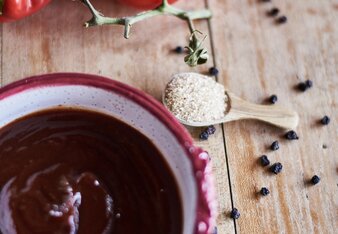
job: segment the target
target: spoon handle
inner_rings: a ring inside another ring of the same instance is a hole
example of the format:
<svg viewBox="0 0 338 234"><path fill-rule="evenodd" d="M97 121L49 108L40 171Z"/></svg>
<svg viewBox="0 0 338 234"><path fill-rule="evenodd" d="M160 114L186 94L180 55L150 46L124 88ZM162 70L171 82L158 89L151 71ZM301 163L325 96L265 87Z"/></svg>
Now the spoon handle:
<svg viewBox="0 0 338 234"><path fill-rule="evenodd" d="M240 98L231 93L227 93L229 97L230 101L230 108L228 113L225 118L226 122L234 120L247 119L254 119L262 121L286 129L294 129L298 125L299 119L298 114L294 111L282 108L278 106L264 105L260 105L251 103Z"/></svg>

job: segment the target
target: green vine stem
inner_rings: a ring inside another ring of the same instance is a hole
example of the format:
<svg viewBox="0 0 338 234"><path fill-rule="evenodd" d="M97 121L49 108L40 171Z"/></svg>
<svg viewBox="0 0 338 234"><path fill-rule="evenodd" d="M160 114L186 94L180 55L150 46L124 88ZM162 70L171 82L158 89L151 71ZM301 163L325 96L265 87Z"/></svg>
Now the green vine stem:
<svg viewBox="0 0 338 234"><path fill-rule="evenodd" d="M90 0L79 0L91 11L92 17L89 21L85 22L84 26L87 27L105 25L120 25L124 26L124 36L127 40L129 38L132 25L138 22L155 16L162 15L171 15L183 20L187 21L189 29L191 35L189 41L189 46L185 47L188 49L188 54L184 59L186 63L190 66L195 66L198 64L202 64L206 62L208 58L208 54L206 49L202 47L202 43L206 37L205 35L202 39L199 39L198 35L204 35L195 29L193 22L193 20L204 19L209 19L212 15L210 10L206 9L199 10L193 11L186 11L176 8L169 4L167 0L163 0L160 6L152 10L142 12L133 16L124 17L120 18L108 17L104 16L101 12L97 11L91 3Z"/></svg>

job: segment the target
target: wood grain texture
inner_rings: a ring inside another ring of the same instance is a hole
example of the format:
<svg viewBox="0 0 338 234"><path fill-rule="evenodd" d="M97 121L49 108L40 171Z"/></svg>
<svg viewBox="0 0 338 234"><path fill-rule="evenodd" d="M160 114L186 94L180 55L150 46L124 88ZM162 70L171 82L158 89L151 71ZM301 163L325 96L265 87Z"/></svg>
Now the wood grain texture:
<svg viewBox="0 0 338 234"><path fill-rule="evenodd" d="M278 104L297 110L300 115L300 125L297 130L300 140L291 142L284 140L282 131L255 121L246 121L217 126L217 133L204 142L198 140L200 128L189 129L197 143L211 154L213 163L219 200L218 233L335 233L338 228L338 126L338 44L338 1L290 0L274 2L288 18L288 24L276 25L273 19L265 16L267 10L273 7L271 3L261 3L257 0L212 0L206 1L215 14L209 25L205 22L198 23L198 29L205 32L211 31L211 40L206 43L210 51L214 50L213 58L206 65L192 69L183 64L183 55L176 55L170 51L178 45L185 45L188 33L184 22L171 17L157 17L156 21L150 20L134 25L129 41L122 38L122 27L81 28L82 23L91 16L79 2L58 0L39 13L22 21L1 25L1 84L7 84L27 76L50 72L83 72L108 76L143 90L160 100L163 89L173 73L191 71L205 72L215 63L220 71L218 80L234 93L252 102L261 103L271 94L278 94ZM136 12L105 0L96 0L95 5L107 15L130 15ZM266 153L272 162L280 161L284 167L283 172L276 177L257 164L257 158ZM294 85L307 79L314 80L314 87L304 93L296 91ZM192 1L182 0L178 5L188 9L204 7L204 0ZM228 216L233 205L241 211L241 217L235 224ZM331 117L331 124L323 127L317 122L325 113ZM310 186L307 182L316 173L323 179L317 186ZM280 140L281 149L273 153L268 149L273 140ZM268 187L272 193L264 198L257 193L262 186Z"/></svg>
<svg viewBox="0 0 338 234"><path fill-rule="evenodd" d="M188 29L185 22L169 16L152 19L139 23L132 28L130 40L123 39L123 28L119 26L106 26L86 29L82 28L82 24L91 17L87 9L78 2L66 0L58 0L51 3L47 8L33 16L21 21L3 25L3 48L2 55L3 59L2 68L3 85L28 76L53 72L82 72L103 75L128 84L145 91L159 100L166 84L173 73L191 71L207 73L209 67L213 65L212 56L208 64L195 68L189 68L183 61L184 55L177 55L171 51L178 45L185 46L189 35ZM189 129L198 144L210 153L212 157L217 186L217 194L219 198L219 210L220 215L218 219L220 233L234 232L234 224L232 220L225 217L225 213L231 210L231 203L222 129L218 126L217 133L207 142L199 142L198 137L201 129ZM112 16L120 16L133 15L135 11L117 4L112 1L102 0L92 1L104 14ZM184 0L177 5L187 9L205 8L204 0L193 1ZM208 25L206 21L196 24L198 30L208 33ZM211 50L208 39L205 46Z"/></svg>
<svg viewBox="0 0 338 234"><path fill-rule="evenodd" d="M236 233L337 233L338 225L338 134L337 130L338 112L337 106L338 90L338 45L337 2L308 0L296 1L287 0L270 3L262 3L259 1L217 0L208 2L215 15L211 22L216 61L220 70L219 79L233 92L250 101L261 103L272 94L277 94L279 99L278 104L298 110L300 117L300 125L296 131L301 138L297 141L288 141L283 138L284 131L253 121L244 121L225 125L226 145L230 171L231 185L234 205L241 213L241 217L236 223ZM284 165L282 174L273 175L256 162L261 154L267 154L272 163L279 161ZM266 16L266 11L274 6L275 3L288 18L288 23L284 25L276 25L273 19ZM314 80L314 87L303 94L293 88L297 83L308 79ZM307 182L315 173L322 178L321 183L313 187ZM326 114L332 118L330 126L321 126L317 121ZM276 153L268 149L273 140L279 140L281 147ZM258 192L262 186L268 187L272 193L266 197L261 197Z"/></svg>

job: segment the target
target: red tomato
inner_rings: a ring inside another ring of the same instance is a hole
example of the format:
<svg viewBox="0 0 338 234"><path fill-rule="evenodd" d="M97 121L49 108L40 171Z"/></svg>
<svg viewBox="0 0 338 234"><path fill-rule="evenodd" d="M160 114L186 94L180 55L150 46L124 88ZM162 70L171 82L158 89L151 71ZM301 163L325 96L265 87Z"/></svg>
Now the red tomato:
<svg viewBox="0 0 338 234"><path fill-rule="evenodd" d="M159 6L162 2L162 0L119 0L119 2L120 2L127 5L137 8L147 10L153 9ZM177 1L178 0L168 0L169 3L173 3Z"/></svg>
<svg viewBox="0 0 338 234"><path fill-rule="evenodd" d="M48 4L51 0L0 0L0 22L5 22L10 21L17 20L30 15L34 13L42 8Z"/></svg>

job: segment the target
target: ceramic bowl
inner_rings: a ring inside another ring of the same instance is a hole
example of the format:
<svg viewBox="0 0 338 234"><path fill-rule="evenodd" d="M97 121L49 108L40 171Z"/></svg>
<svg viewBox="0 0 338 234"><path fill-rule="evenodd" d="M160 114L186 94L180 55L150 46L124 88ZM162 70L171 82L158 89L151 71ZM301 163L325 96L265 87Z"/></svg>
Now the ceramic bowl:
<svg viewBox="0 0 338 234"><path fill-rule="evenodd" d="M32 77L11 84L0 89L0 128L18 118L34 112L59 106L67 106L83 108L100 112L113 116L134 127L150 139L162 153L174 174L180 190L183 209L183 234L209 233L213 226L216 207L214 196L214 190L208 154L199 148L194 146L192 139L184 127L155 99L143 92L119 82L106 78L90 75L71 73L58 73Z"/></svg>

